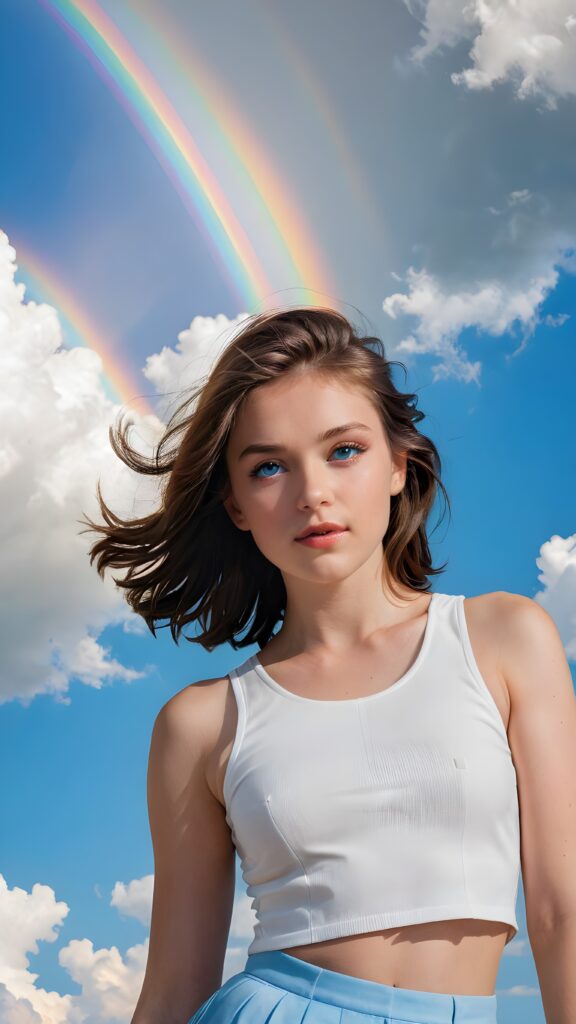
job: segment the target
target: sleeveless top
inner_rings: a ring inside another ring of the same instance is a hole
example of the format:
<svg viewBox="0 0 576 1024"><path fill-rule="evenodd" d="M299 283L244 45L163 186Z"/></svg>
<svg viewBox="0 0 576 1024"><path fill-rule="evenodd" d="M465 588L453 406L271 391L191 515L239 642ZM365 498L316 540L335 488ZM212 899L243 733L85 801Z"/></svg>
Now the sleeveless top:
<svg viewBox="0 0 576 1024"><path fill-rule="evenodd" d="M340 700L317 700L292 694L268 675L255 653L229 673L238 709L237 728L223 783L226 816L257 922L248 954L417 923L466 918L509 923L508 944L518 931L515 910L520 870L519 807L516 774L503 720L474 658L464 614L464 595L431 594L424 637L416 660L402 677L386 689L364 697Z"/></svg>

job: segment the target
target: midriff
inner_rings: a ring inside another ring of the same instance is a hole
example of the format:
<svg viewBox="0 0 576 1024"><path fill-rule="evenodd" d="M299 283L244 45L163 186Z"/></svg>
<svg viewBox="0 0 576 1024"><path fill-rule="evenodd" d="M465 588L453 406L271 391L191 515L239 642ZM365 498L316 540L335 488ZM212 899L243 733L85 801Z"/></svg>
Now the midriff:
<svg viewBox="0 0 576 1024"><path fill-rule="evenodd" d="M283 952L327 969L395 987L459 995L494 995L499 965L509 929L507 924L473 919L457 919L405 926L282 949Z"/></svg>
<svg viewBox="0 0 576 1024"><path fill-rule="evenodd" d="M511 927L507 923L466 918L408 925L285 948L283 952L326 969L396 987L457 995L494 995L500 960ZM497 616L499 595L495 593L466 599L464 605L471 645L479 668L507 729L511 706L508 688L495 659L495 645L489 641L494 635L492 616ZM224 809L223 781L236 730L236 705L228 679L218 680L218 738L206 763L207 784ZM372 684L366 687L366 694L382 690L399 679L416 657L421 643L413 641L411 659L406 660L406 634L400 628L395 649L391 630L385 657L366 674ZM331 671L329 681L314 675L314 688L307 691L313 699L328 699L318 695L330 693L332 699L350 699L350 679L360 676L357 658L348 665L339 661L337 673ZM291 689L280 669L274 667L271 643L258 656L269 672L284 688ZM423 639L429 596L422 601L420 638ZM411 636L418 638L415 620ZM366 695L355 689L354 694L359 697Z"/></svg>

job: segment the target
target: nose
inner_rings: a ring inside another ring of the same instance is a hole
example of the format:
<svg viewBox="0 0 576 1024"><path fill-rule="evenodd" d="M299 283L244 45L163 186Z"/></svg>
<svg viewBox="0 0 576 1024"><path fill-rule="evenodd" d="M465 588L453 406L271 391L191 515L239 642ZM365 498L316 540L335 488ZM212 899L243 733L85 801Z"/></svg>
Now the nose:
<svg viewBox="0 0 576 1024"><path fill-rule="evenodd" d="M303 471L299 479L299 494L297 503L299 508L304 509L314 509L323 505L332 503L332 491L326 478L322 474L322 470L317 466L313 466L307 472Z"/></svg>

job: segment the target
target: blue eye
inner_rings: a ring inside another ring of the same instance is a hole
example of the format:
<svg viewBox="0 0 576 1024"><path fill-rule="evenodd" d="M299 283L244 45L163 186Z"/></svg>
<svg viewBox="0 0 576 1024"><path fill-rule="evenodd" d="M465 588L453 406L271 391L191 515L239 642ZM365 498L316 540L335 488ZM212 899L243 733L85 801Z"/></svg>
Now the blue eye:
<svg viewBox="0 0 576 1024"><path fill-rule="evenodd" d="M337 451L344 450L355 450L357 454L345 460L336 460L339 461L344 461L347 463L354 461L360 454L366 450L365 446L355 443L351 443L347 444L342 444L336 447L331 454ZM272 479L272 476L267 476L261 477L258 475L260 470L266 467L271 467L278 466L279 463L272 461L267 461L259 464L248 474L252 477L255 477L259 479Z"/></svg>

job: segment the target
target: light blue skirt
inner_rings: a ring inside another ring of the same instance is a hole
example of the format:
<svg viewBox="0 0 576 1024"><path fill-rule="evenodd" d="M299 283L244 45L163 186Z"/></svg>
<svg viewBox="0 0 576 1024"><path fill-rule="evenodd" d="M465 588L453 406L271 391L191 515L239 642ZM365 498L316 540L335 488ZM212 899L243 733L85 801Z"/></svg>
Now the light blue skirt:
<svg viewBox="0 0 576 1024"><path fill-rule="evenodd" d="M407 1024L497 1024L497 995L453 995L399 988L324 969L278 950L252 954L248 957L243 971L232 976L201 1005L186 1024Z"/></svg>

